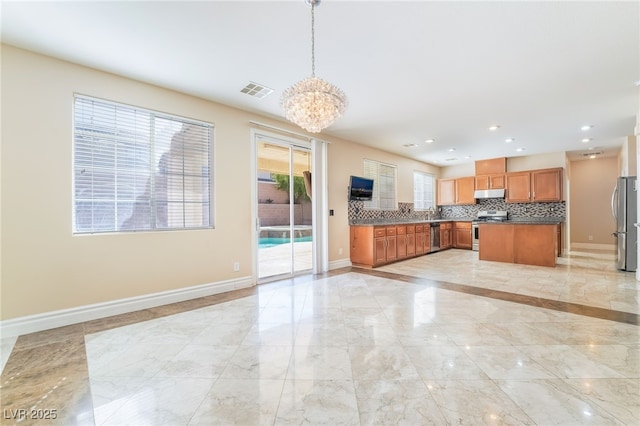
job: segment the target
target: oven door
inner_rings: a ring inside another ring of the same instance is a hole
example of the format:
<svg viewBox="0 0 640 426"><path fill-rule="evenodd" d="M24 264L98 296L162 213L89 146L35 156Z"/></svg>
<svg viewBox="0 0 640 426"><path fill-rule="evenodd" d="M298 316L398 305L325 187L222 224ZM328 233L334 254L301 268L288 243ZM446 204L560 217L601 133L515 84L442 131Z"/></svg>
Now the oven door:
<svg viewBox="0 0 640 426"><path fill-rule="evenodd" d="M477 222L472 222L472 250L474 251L478 251L479 249L479 227Z"/></svg>

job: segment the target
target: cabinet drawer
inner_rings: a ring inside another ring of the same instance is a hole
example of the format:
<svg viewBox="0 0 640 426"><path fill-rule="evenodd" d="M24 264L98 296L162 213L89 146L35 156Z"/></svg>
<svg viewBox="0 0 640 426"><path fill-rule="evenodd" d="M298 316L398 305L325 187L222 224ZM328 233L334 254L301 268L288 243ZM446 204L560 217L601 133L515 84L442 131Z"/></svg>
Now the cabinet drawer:
<svg viewBox="0 0 640 426"><path fill-rule="evenodd" d="M452 229L452 222L444 222L440 224L440 228L443 229Z"/></svg>
<svg viewBox="0 0 640 426"><path fill-rule="evenodd" d="M377 237L385 237L386 235L386 229L384 228L374 228L374 236Z"/></svg>
<svg viewBox="0 0 640 426"><path fill-rule="evenodd" d="M389 227L387 228L386 229L386 235L388 236L392 236L396 235L396 227Z"/></svg>
<svg viewBox="0 0 640 426"><path fill-rule="evenodd" d="M406 233L409 234L414 234L415 232L415 228L417 228L413 225L409 225L407 226L406 227Z"/></svg>
<svg viewBox="0 0 640 426"><path fill-rule="evenodd" d="M471 229L471 222L456 222L455 224L455 228L458 229Z"/></svg>
<svg viewBox="0 0 640 426"><path fill-rule="evenodd" d="M415 228L415 232L418 233L424 232L424 225L416 225Z"/></svg>
<svg viewBox="0 0 640 426"><path fill-rule="evenodd" d="M406 226L397 226L396 229L397 235L405 235L406 233Z"/></svg>

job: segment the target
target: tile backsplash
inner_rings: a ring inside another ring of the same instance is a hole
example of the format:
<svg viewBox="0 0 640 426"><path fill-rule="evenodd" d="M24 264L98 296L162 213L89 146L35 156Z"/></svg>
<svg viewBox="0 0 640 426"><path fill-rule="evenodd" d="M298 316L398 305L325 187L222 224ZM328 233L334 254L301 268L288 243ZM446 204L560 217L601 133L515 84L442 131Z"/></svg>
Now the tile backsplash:
<svg viewBox="0 0 640 426"><path fill-rule="evenodd" d="M350 201L348 211L349 223L373 223L387 221L446 219L475 219L479 210L505 210L509 212L509 217L513 219L524 218L551 218L564 220L566 216L566 207L565 202L535 203L506 203L504 199L484 199L473 205L445 206L439 207L432 211L415 211L412 203L398 203L398 210L377 210L365 209L363 201Z"/></svg>

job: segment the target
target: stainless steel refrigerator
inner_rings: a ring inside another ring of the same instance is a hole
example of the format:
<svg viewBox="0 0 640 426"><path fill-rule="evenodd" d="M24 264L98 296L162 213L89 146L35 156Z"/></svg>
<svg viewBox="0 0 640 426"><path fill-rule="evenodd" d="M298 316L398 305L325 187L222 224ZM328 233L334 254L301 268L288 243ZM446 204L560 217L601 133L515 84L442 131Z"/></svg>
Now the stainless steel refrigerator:
<svg viewBox="0 0 640 426"><path fill-rule="evenodd" d="M630 177L619 177L612 196L612 211L616 224L616 230L613 234L617 239L617 268L621 270L630 271L636 271L637 265L637 230L636 226L637 220L637 180L635 176Z"/></svg>

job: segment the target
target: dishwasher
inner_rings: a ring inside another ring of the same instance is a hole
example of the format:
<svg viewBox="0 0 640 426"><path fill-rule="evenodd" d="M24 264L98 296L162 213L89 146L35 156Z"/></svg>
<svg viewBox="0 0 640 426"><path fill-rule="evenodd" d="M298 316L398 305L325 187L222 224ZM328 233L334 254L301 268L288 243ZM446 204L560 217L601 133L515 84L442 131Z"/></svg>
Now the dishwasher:
<svg viewBox="0 0 640 426"><path fill-rule="evenodd" d="M429 252L434 252L439 251L440 247L440 222L430 222L430 248Z"/></svg>

